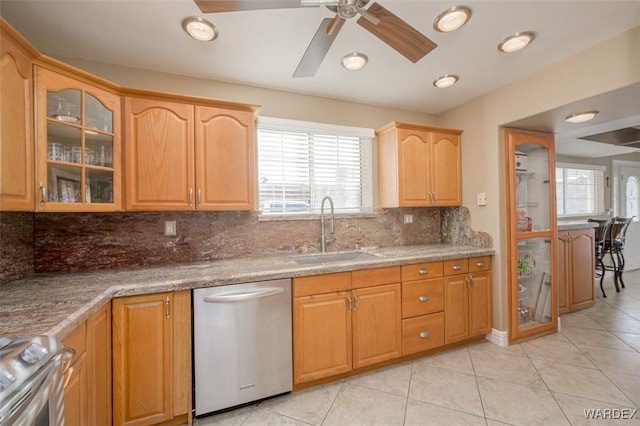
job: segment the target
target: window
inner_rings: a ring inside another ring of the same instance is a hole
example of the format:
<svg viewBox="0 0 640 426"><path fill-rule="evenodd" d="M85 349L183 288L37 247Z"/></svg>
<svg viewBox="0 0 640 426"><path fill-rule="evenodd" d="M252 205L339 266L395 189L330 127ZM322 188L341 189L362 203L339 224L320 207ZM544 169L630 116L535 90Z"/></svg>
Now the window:
<svg viewBox="0 0 640 426"><path fill-rule="evenodd" d="M575 216L602 215L605 213L604 202L604 172L606 168L602 166L558 163L556 166L556 182L557 216L562 217Z"/></svg>
<svg viewBox="0 0 640 426"><path fill-rule="evenodd" d="M372 148L374 130L260 117L258 124L258 162L259 208L262 213L271 214L319 213L322 200L326 195L333 197L335 212L364 212L372 210Z"/></svg>

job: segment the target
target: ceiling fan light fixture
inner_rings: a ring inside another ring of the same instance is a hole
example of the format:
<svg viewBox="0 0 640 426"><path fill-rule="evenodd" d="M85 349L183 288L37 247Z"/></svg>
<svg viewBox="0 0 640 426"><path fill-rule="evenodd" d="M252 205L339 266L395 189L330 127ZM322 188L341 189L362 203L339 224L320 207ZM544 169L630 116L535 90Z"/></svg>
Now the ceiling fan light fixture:
<svg viewBox="0 0 640 426"><path fill-rule="evenodd" d="M366 65L368 61L368 57L364 54L357 52L353 52L342 57L341 62L342 66L346 69L352 71L360 70L362 68Z"/></svg>
<svg viewBox="0 0 640 426"><path fill-rule="evenodd" d="M498 50L506 53L510 53L518 51L523 49L529 45L535 38L535 32L529 31L516 33L506 38L498 44Z"/></svg>
<svg viewBox="0 0 640 426"><path fill-rule="evenodd" d="M565 116L565 121L569 122L570 123L580 123L592 120L594 118L595 118L599 111L593 110L594 111L589 111L572 114L566 117Z"/></svg>
<svg viewBox="0 0 640 426"><path fill-rule="evenodd" d="M217 38L218 34L218 30L212 23L201 17L187 17L182 22L182 28L189 36L199 41L211 41Z"/></svg>
<svg viewBox="0 0 640 426"><path fill-rule="evenodd" d="M443 32L451 32L460 28L466 24L472 15L470 8L463 6L454 6L439 14L435 20L433 26L436 31Z"/></svg>
<svg viewBox="0 0 640 426"><path fill-rule="evenodd" d="M450 87L456 83L458 81L459 77L458 75L452 75L446 74L442 76L441 76L434 80L432 84L436 87L439 88L446 88Z"/></svg>

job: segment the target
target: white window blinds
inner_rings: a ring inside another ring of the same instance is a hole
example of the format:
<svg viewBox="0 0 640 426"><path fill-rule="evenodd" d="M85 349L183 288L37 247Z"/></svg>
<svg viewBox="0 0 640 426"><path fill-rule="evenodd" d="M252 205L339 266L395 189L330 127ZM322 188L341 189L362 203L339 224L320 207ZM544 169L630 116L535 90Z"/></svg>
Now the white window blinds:
<svg viewBox="0 0 640 426"><path fill-rule="evenodd" d="M601 166L561 163L556 163L556 182L557 214L560 217L575 216L598 215L604 214L604 175L605 167Z"/></svg>
<svg viewBox="0 0 640 426"><path fill-rule="evenodd" d="M320 211L320 204L324 196L328 195L333 198L336 212L361 212L370 210L372 206L372 130L285 120L261 118L258 123L258 151L259 203L261 212L282 214L293 213L311 213Z"/></svg>

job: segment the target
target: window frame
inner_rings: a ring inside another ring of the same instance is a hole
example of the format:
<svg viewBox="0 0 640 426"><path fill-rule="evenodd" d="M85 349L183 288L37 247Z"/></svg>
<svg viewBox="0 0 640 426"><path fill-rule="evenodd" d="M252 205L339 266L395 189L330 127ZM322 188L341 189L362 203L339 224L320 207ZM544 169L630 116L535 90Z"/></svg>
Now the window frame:
<svg viewBox="0 0 640 426"><path fill-rule="evenodd" d="M555 165L556 184L556 206L557 218L562 219L566 219L603 216L606 214L605 177L608 167L599 165L576 163L557 162ZM564 196L566 189L565 173L564 170L580 170L598 172L602 173L600 181L594 176L595 183L590 186L595 204L595 209L591 212L568 214L561 214L561 205L564 212L566 203L561 203L558 197ZM563 179L562 191L558 190L558 179L561 175Z"/></svg>
<svg viewBox="0 0 640 426"><path fill-rule="evenodd" d="M288 220L305 219L311 217L316 217L320 215L320 206L314 204L314 200L322 199L319 194L313 195L313 188L309 187L310 195L310 206L308 210L296 212L269 212L263 210L263 199L261 195L262 173L261 162L260 131L268 131L327 136L333 136L349 138L359 138L361 143L360 152L360 161L366 161L361 170L359 187L362 192L360 205L356 208L340 211L336 202L336 215L360 217L373 215L374 207L374 153L375 133L373 129L278 118L259 116L256 127L256 163L257 171L256 176L258 181L256 186L257 198L257 208L260 220ZM313 175L310 174L309 182L313 182ZM308 141L313 141L313 137L308 136ZM311 162L312 155L308 153ZM313 169L308 172L313 173ZM309 149L309 145L305 149Z"/></svg>

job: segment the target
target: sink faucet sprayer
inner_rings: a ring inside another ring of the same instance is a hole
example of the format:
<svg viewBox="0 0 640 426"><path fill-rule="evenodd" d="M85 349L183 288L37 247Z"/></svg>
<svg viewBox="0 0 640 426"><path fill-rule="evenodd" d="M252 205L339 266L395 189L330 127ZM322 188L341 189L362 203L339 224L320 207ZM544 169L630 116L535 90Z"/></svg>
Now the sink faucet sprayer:
<svg viewBox="0 0 640 426"><path fill-rule="evenodd" d="M331 222L331 226L330 233L335 235L334 218L334 206L333 201L331 197L327 195L323 199L321 205L321 252L325 254L326 247L325 226L324 213L324 209L325 201L329 201L331 217L330 218Z"/></svg>

